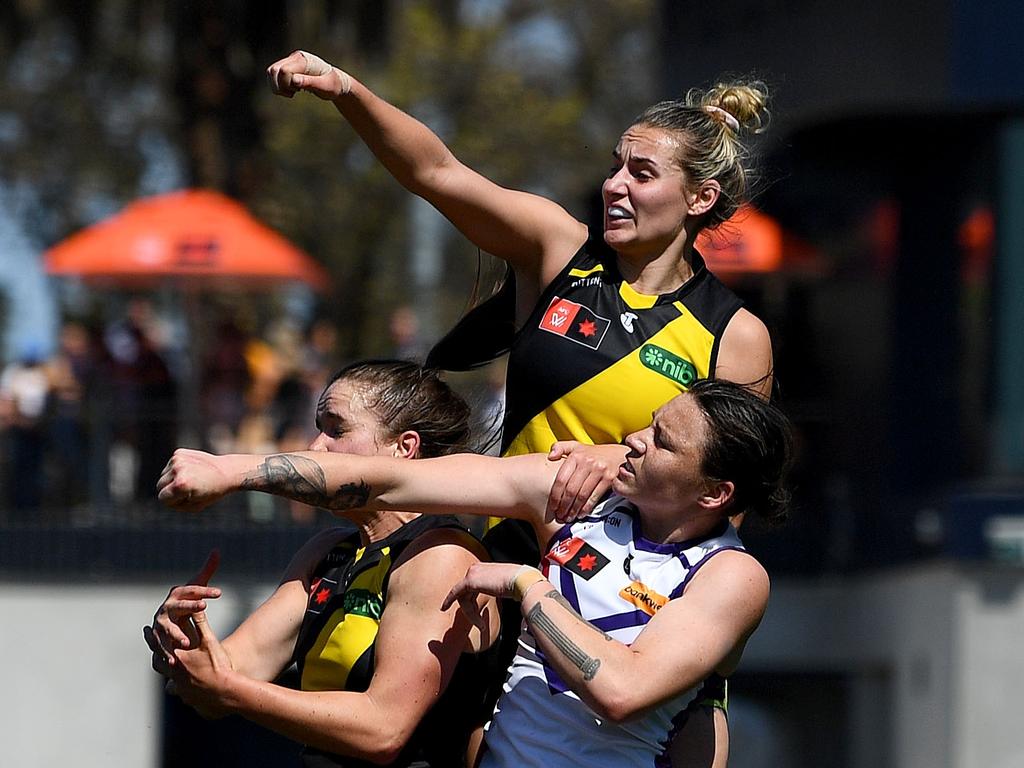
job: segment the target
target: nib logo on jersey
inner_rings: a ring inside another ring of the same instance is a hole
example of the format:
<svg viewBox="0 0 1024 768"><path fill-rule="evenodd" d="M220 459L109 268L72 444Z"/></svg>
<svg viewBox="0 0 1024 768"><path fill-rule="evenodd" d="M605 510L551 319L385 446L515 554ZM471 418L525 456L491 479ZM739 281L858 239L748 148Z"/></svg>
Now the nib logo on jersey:
<svg viewBox="0 0 1024 768"><path fill-rule="evenodd" d="M539 325L541 329L561 336L596 350L600 345L610 324L610 319L599 316L586 306L556 296L547 309Z"/></svg>

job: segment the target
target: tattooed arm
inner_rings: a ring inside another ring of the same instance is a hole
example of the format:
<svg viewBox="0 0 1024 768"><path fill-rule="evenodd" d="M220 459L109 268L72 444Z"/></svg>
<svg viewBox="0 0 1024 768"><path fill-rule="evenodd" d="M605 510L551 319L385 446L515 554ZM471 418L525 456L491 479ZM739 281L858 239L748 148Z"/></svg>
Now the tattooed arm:
<svg viewBox="0 0 1024 768"><path fill-rule="evenodd" d="M165 467L157 484L158 498L172 508L193 512L200 511L228 494L238 491L261 491L332 510L345 510L371 505L371 487L360 478L330 484L320 464L303 453L268 455L264 456L240 454L216 455L189 449L177 449Z"/></svg>
<svg viewBox="0 0 1024 768"><path fill-rule="evenodd" d="M540 454L503 458L464 454L412 461L387 457L371 457L325 452L300 452L265 456L234 454L220 456L181 448L173 454L158 483L158 498L169 506L185 511L199 511L230 493L242 490L258 490L339 512L357 508L403 510L433 514L453 513L521 518L532 523L543 541L560 525L545 520L547 497L559 465Z"/></svg>
<svg viewBox="0 0 1024 768"><path fill-rule="evenodd" d="M267 457L256 469L244 476L239 489L265 491L283 496L312 505L341 510L364 507L369 499L370 489L366 482L346 482L329 491L323 470L316 462L296 454L280 454Z"/></svg>
<svg viewBox="0 0 1024 768"><path fill-rule="evenodd" d="M712 672L729 675L738 663L746 641L759 623L768 599L768 578L762 567L748 554L733 551L719 553L701 568L680 599L672 600L659 610L630 646L617 641L581 617L555 587L535 571L524 578L520 566L494 563L474 565L449 595L445 603L462 602L480 593L502 597L521 596L522 612L539 649L569 687L600 716L614 722L623 722L701 683ZM513 585L517 575L527 586L523 594L515 595Z"/></svg>

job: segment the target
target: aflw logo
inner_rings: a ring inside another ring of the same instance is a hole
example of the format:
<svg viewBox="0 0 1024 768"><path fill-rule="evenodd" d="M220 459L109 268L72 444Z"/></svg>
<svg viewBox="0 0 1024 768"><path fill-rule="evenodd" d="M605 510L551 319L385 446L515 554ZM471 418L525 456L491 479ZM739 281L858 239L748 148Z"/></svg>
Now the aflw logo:
<svg viewBox="0 0 1024 768"><path fill-rule="evenodd" d="M640 349L639 358L644 366L688 388L697 380L698 376L696 369L691 362L653 344L646 344Z"/></svg>
<svg viewBox="0 0 1024 768"><path fill-rule="evenodd" d="M600 345L607 331L610 321L592 311L589 307L555 296L549 306L539 325L541 329L596 350Z"/></svg>

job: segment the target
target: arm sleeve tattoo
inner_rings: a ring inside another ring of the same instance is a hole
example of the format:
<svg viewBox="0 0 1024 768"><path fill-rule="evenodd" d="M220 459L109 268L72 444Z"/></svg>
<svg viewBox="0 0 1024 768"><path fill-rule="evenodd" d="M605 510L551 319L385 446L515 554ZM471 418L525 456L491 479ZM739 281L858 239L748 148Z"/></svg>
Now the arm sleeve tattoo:
<svg viewBox="0 0 1024 768"><path fill-rule="evenodd" d="M532 629L538 631L547 636L559 651L580 671L585 682L593 680L599 669L601 664L600 660L589 655L561 630L543 610L542 606L539 601L528 612L526 618ZM579 616L556 590L551 590L545 596L558 602L565 607L578 619L597 631L598 630ZM609 636L601 632L606 639L611 640Z"/></svg>
<svg viewBox="0 0 1024 768"><path fill-rule="evenodd" d="M243 479L241 489L262 491L284 496L311 505L340 510L350 509L365 506L371 493L370 486L362 481L342 484L333 494L328 492L323 470L317 463L307 458L290 454L277 454L269 457L258 467Z"/></svg>

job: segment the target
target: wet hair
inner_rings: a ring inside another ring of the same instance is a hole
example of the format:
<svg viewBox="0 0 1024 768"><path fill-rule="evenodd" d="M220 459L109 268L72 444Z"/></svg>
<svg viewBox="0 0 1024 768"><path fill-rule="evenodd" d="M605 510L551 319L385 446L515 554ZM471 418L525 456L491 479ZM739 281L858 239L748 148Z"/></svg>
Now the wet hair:
<svg viewBox="0 0 1024 768"><path fill-rule="evenodd" d="M769 120L767 86L761 81L738 81L729 83L719 83L706 90L692 89L681 99L660 102L648 108L634 120L634 125L642 125L665 130L674 134L681 146L677 159L692 189L711 179L718 181L721 191L719 198L701 223L701 228L715 229L730 218L737 209L749 199L755 175L750 149L744 139L744 134L759 133L766 129Z"/></svg>
<svg viewBox="0 0 1024 768"><path fill-rule="evenodd" d="M437 371L412 362L395 360L369 360L348 365L334 375L325 388L325 392L340 381L350 382L359 386L364 404L377 418L390 437L394 437L408 430L417 432L421 438L419 457L428 458L469 450L470 432L470 406L441 379Z"/></svg>
<svg viewBox="0 0 1024 768"><path fill-rule="evenodd" d="M712 482L731 481L735 487L733 499L728 510L729 515L745 512L753 513L769 524L781 523L787 516L791 495L786 485L786 477L791 466L793 453L793 436L790 421L779 409L744 386L729 381L705 379L695 383L689 391L703 414L709 427L703 451L702 472Z"/></svg>

